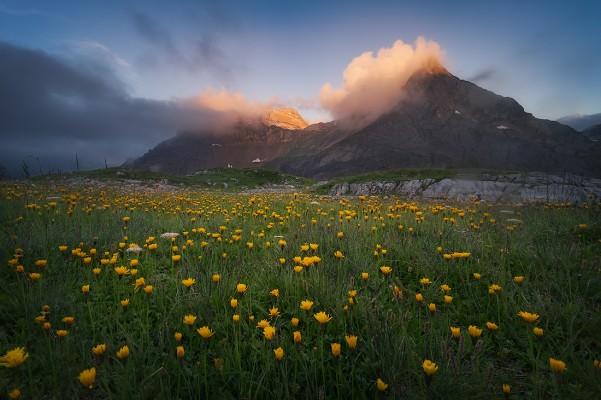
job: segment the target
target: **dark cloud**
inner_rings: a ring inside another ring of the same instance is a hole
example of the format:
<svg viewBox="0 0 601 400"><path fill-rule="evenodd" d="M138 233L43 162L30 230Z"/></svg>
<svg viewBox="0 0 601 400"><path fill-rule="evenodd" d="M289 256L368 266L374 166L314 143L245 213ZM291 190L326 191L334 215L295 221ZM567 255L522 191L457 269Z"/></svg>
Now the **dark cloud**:
<svg viewBox="0 0 601 400"><path fill-rule="evenodd" d="M469 81L473 83L479 84L480 83L493 80L497 78L498 78L498 71L493 68L489 68L484 70L480 71L473 76L467 79Z"/></svg>
<svg viewBox="0 0 601 400"><path fill-rule="evenodd" d="M209 11L205 16L211 23L201 24L203 28L198 28L198 32L191 33L189 37L175 39L171 31L157 20L148 14L137 10L130 10L128 14L136 33L147 42L148 46L137 59L136 66L144 69L171 68L175 67L190 73L205 72L217 77L223 81L229 81L233 79L233 75L230 65L236 65L222 49L220 43L223 33L223 25L232 25L221 10L212 6L204 11ZM215 21L222 21L222 24L216 24Z"/></svg>
<svg viewBox="0 0 601 400"><path fill-rule="evenodd" d="M23 161L34 166L33 170L38 171L38 157L44 171L50 168L59 168L64 171L74 169L76 153L82 168L95 168L104 166L105 156L110 166L119 165L128 158L139 156L158 143L182 130L198 130L215 123L219 117L213 112L193 106L189 102L159 101L131 97L123 88L122 82L107 68L96 65L91 69L84 60L80 63L58 58L42 51L27 49L0 42L0 107L2 114L0 121L0 135L2 142L0 149L0 163L13 173L18 170Z"/></svg>

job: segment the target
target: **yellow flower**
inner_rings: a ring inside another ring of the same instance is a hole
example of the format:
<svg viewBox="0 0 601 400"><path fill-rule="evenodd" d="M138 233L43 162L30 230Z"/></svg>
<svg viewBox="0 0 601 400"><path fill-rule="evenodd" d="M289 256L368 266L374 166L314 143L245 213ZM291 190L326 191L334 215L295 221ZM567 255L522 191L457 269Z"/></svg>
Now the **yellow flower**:
<svg viewBox="0 0 601 400"><path fill-rule="evenodd" d="M68 331L66 330L57 330L56 332L57 336L62 337L64 337L68 335Z"/></svg>
<svg viewBox="0 0 601 400"><path fill-rule="evenodd" d="M230 304L231 308L235 309L236 308L238 304L238 300L233 298L230 300Z"/></svg>
<svg viewBox="0 0 601 400"><path fill-rule="evenodd" d="M517 276L513 278L513 281L516 283L522 283L525 278L523 277L525 276Z"/></svg>
<svg viewBox="0 0 601 400"><path fill-rule="evenodd" d="M183 336L181 332L175 332L174 337L176 341L177 342L181 342Z"/></svg>
<svg viewBox="0 0 601 400"><path fill-rule="evenodd" d="M314 317L320 324L324 324L328 322L333 318L329 316L329 315L322 311L314 315Z"/></svg>
<svg viewBox="0 0 601 400"><path fill-rule="evenodd" d="M346 334L345 339L350 349L355 349L357 345L358 337L354 335L347 335Z"/></svg>
<svg viewBox="0 0 601 400"><path fill-rule="evenodd" d="M81 289L83 294L88 294L90 290L90 285L83 285Z"/></svg>
<svg viewBox="0 0 601 400"><path fill-rule="evenodd" d="M31 273L30 272L29 277L32 281L36 281L40 279L42 275L39 273Z"/></svg>
<svg viewBox="0 0 601 400"><path fill-rule="evenodd" d="M202 327L197 329L198 334L205 339L209 339L210 337L214 335L214 333L209 327L205 326Z"/></svg>
<svg viewBox="0 0 601 400"><path fill-rule="evenodd" d="M297 327L299 323L299 319L295 317L291 318L291 324L293 327Z"/></svg>
<svg viewBox="0 0 601 400"><path fill-rule="evenodd" d="M97 356L103 356L106 350L106 344L99 344L95 346L92 349L93 354Z"/></svg>
<svg viewBox="0 0 601 400"><path fill-rule="evenodd" d="M240 316L238 314L234 314L232 317L232 319L234 323L238 323L240 319Z"/></svg>
<svg viewBox="0 0 601 400"><path fill-rule="evenodd" d="M294 267L294 270L296 273L300 273L303 269L303 267L299 265L298 265Z"/></svg>
<svg viewBox="0 0 601 400"><path fill-rule="evenodd" d="M15 399L19 399L21 397L21 393L19 389L17 388L15 388L8 394L9 398L15 400Z"/></svg>
<svg viewBox="0 0 601 400"><path fill-rule="evenodd" d="M132 259L130 262L130 266L135 268L136 267L139 265L139 260L137 259Z"/></svg>
<svg viewBox="0 0 601 400"><path fill-rule="evenodd" d="M279 289L273 289L270 293L271 295L275 297L279 297Z"/></svg>
<svg viewBox="0 0 601 400"><path fill-rule="evenodd" d="M258 322L260 323L257 324L257 328L259 328L263 329L268 326L270 326L270 323L265 319L262 320Z"/></svg>
<svg viewBox="0 0 601 400"><path fill-rule="evenodd" d="M451 303L453 299L453 297L451 296L445 295L444 298L444 302L447 303Z"/></svg>
<svg viewBox="0 0 601 400"><path fill-rule="evenodd" d="M526 312L525 311L521 311L517 314L521 317L526 321L531 323L534 322L539 319L540 316L538 314Z"/></svg>
<svg viewBox="0 0 601 400"><path fill-rule="evenodd" d="M460 331L461 331L460 327L455 327L451 326L450 329L453 337L455 338L459 338L460 336Z"/></svg>
<svg viewBox="0 0 601 400"><path fill-rule="evenodd" d="M564 361L558 360L553 358L549 358L549 362L551 369L555 372L559 373L563 373L566 369L566 365Z"/></svg>
<svg viewBox="0 0 601 400"><path fill-rule="evenodd" d="M311 250L316 251L318 249L319 245L317 244L312 243L308 246L310 246Z"/></svg>
<svg viewBox="0 0 601 400"><path fill-rule="evenodd" d="M536 335L538 337L542 337L544 335L544 331L543 329L538 327L534 327L533 330L534 335Z"/></svg>
<svg viewBox="0 0 601 400"><path fill-rule="evenodd" d="M502 287L496 284L491 284L489 287L489 294L493 295L499 293L501 290L502 292Z"/></svg>
<svg viewBox="0 0 601 400"><path fill-rule="evenodd" d="M470 325L468 328L468 332L471 337L474 338L478 337L481 335L482 331L483 330L476 327L478 326Z"/></svg>
<svg viewBox="0 0 601 400"><path fill-rule="evenodd" d="M436 310L436 304L434 303L430 303L428 307L430 311L430 312L434 313Z"/></svg>
<svg viewBox="0 0 601 400"><path fill-rule="evenodd" d="M280 347L278 347L278 348L274 350L274 354L275 358L277 361L281 361L283 359L284 355L284 350Z"/></svg>
<svg viewBox="0 0 601 400"><path fill-rule="evenodd" d="M337 234L338 239L339 238L342 238L344 235L345 234L341 231L340 230Z"/></svg>
<svg viewBox="0 0 601 400"><path fill-rule="evenodd" d="M366 272L362 272L361 275L362 279L365 281L369 278L369 274Z"/></svg>
<svg viewBox="0 0 601 400"><path fill-rule="evenodd" d="M266 326L263 331L264 337L265 335L266 340L271 341L275 337L276 329L275 327L270 326Z"/></svg>
<svg viewBox="0 0 601 400"><path fill-rule="evenodd" d="M511 386L508 384L504 384L503 383L502 388L503 393L508 394L511 392Z"/></svg>
<svg viewBox="0 0 601 400"><path fill-rule="evenodd" d="M308 300L303 300L302 302L301 300L300 308L308 312L310 310L314 303L312 301Z"/></svg>
<svg viewBox="0 0 601 400"><path fill-rule="evenodd" d="M422 363L422 366L423 370L426 375L431 376L435 374L438 369L438 366L433 362L427 359Z"/></svg>
<svg viewBox="0 0 601 400"><path fill-rule="evenodd" d="M138 278L137 278L134 285L134 291L137 291L140 287L145 285L145 279L142 277Z"/></svg>
<svg viewBox="0 0 601 400"><path fill-rule="evenodd" d="M306 252L309 250L309 245L307 244L303 244L305 245L301 245L301 251Z"/></svg>
<svg viewBox="0 0 601 400"><path fill-rule="evenodd" d="M95 275L99 275L101 272L102 271L101 268L96 267L96 269L95 267L92 271Z"/></svg>
<svg viewBox="0 0 601 400"><path fill-rule="evenodd" d="M377 381L377 387L378 391L384 391L387 389L388 385L380 378L378 378Z"/></svg>
<svg viewBox="0 0 601 400"><path fill-rule="evenodd" d="M129 299L123 299L125 300L121 300L120 303L123 308L127 308L129 304Z"/></svg>
<svg viewBox="0 0 601 400"><path fill-rule="evenodd" d="M177 358L183 358L185 354L185 352L184 347L180 345L176 347L176 354Z"/></svg>
<svg viewBox="0 0 601 400"><path fill-rule="evenodd" d="M129 349L127 345L125 345L118 350L116 354L119 359L124 359L128 357L129 355Z"/></svg>
<svg viewBox="0 0 601 400"><path fill-rule="evenodd" d="M344 257L344 256L340 250L336 250L338 251L334 252L334 256L339 259L345 258Z"/></svg>
<svg viewBox="0 0 601 400"><path fill-rule="evenodd" d="M498 325L492 322L486 322L487 329L491 331L498 330Z"/></svg>
<svg viewBox="0 0 601 400"><path fill-rule="evenodd" d="M236 289L237 287L237 291L239 294L243 294L247 289L247 285L246 284L238 283Z"/></svg>
<svg viewBox="0 0 601 400"><path fill-rule="evenodd" d="M194 279L190 277L190 278L185 279L181 281L184 286L189 289L192 285L196 283L195 279Z"/></svg>
<svg viewBox="0 0 601 400"><path fill-rule="evenodd" d="M296 345L296 343L300 343L302 339L302 336L300 331L294 331L293 334L293 341Z"/></svg>
<svg viewBox="0 0 601 400"><path fill-rule="evenodd" d="M212 276L212 280L214 283L218 283L220 280L220 275L218 274L213 274Z"/></svg>
<svg viewBox="0 0 601 400"><path fill-rule="evenodd" d="M424 285L427 285L432 283L429 279L424 277L425 278L421 278L419 282Z"/></svg>
<svg viewBox="0 0 601 400"><path fill-rule="evenodd" d="M184 324L185 324L191 327L195 322L197 318L196 316L192 315L185 315L183 319Z"/></svg>
<svg viewBox="0 0 601 400"><path fill-rule="evenodd" d="M423 300L424 299L422 294L421 293L417 293L415 296L415 297L418 302L422 302Z"/></svg>
<svg viewBox="0 0 601 400"><path fill-rule="evenodd" d="M340 355L341 349L341 345L338 343L331 343L331 350L332 354L334 357L338 357Z"/></svg>
<svg viewBox="0 0 601 400"><path fill-rule="evenodd" d="M115 267L114 269L117 274L117 275L121 276L126 275L130 273L130 271L127 267L123 266L118 266L120 267Z"/></svg>
<svg viewBox="0 0 601 400"><path fill-rule="evenodd" d="M384 275L389 275L392 270L392 268L388 266L382 266L381 265L380 270Z"/></svg>
<svg viewBox="0 0 601 400"><path fill-rule="evenodd" d="M269 313L271 318L279 316L279 312L278 308L274 308L276 307L269 309Z"/></svg>
<svg viewBox="0 0 601 400"><path fill-rule="evenodd" d="M78 378L81 384L91 390L95 381L96 374L96 370L94 367L89 369L84 370L79 374Z"/></svg>
<svg viewBox="0 0 601 400"><path fill-rule="evenodd" d="M440 286L440 288L444 293L448 293L451 289L447 284L444 284Z"/></svg>
<svg viewBox="0 0 601 400"><path fill-rule="evenodd" d="M11 368L15 368L20 366L30 355L24 351L26 350L22 347L18 347L8 351L4 356L0 356L0 366Z"/></svg>
<svg viewBox="0 0 601 400"><path fill-rule="evenodd" d="M148 285L144 287L144 292L147 294L151 294L153 291L154 287L152 285Z"/></svg>
<svg viewBox="0 0 601 400"><path fill-rule="evenodd" d="M473 277L476 279L480 279L481 278L481 274L479 273L473 273Z"/></svg>
<svg viewBox="0 0 601 400"><path fill-rule="evenodd" d="M68 248L69 247L65 245L61 245L60 247L59 245L59 249L61 252L65 252Z"/></svg>

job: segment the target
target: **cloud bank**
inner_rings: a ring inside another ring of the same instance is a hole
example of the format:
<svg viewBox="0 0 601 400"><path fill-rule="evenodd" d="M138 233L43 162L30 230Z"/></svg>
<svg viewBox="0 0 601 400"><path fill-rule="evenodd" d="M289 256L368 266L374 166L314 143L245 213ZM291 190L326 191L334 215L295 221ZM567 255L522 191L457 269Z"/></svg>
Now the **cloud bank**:
<svg viewBox="0 0 601 400"><path fill-rule="evenodd" d="M0 134L2 141L0 148L0 162L10 174L18 176L23 162L29 163L31 171L47 173L49 169L67 171L75 169L75 156L79 159L80 168L85 169L105 167L105 160L109 166L120 165L129 158L139 156L160 142L181 131L211 131L224 127L241 117L257 114L261 108L250 103L239 94L207 89L195 98L166 101L160 101L131 97L110 65L104 65L98 58L62 59L42 51L23 48L0 42L0 102L3 116L0 120Z"/></svg>
<svg viewBox="0 0 601 400"><path fill-rule="evenodd" d="M414 44L407 44L400 40L395 41L391 47L380 49L374 57L373 52L368 51L353 59L343 72L343 82L341 88L334 88L331 83L327 83L320 89L320 100L322 107L329 111L335 119L373 120L392 108L403 96L402 87L414 73L425 65L434 61L442 64L443 53L439 45L435 42L418 37Z"/></svg>

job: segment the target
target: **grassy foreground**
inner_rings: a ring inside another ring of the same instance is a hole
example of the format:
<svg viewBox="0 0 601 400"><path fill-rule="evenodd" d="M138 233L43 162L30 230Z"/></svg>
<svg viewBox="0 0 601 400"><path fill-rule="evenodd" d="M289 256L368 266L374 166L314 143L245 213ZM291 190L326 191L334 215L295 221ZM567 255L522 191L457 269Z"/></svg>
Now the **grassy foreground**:
<svg viewBox="0 0 601 400"><path fill-rule="evenodd" d="M198 191L190 187L171 193L140 190L132 194L93 186L68 187L47 183L6 183L0 192L0 301L0 382L2 396L57 399L204 398L311 398L598 398L601 387L601 299L601 207L593 198L590 205L515 205L408 203L395 197L338 199L293 193L249 194Z"/></svg>

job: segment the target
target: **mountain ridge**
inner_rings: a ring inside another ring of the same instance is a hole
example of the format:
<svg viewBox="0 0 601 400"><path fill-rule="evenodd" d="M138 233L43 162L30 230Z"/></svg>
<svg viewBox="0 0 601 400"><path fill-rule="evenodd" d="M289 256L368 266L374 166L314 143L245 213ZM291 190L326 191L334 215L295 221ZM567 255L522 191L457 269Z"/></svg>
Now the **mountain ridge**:
<svg viewBox="0 0 601 400"><path fill-rule="evenodd" d="M567 172L601 177L601 161L595 154L601 154L601 146L569 127L553 121L537 119L512 98L499 95L456 77L439 64L433 62L414 74L404 86L399 101L373 120L348 119L310 125L300 128L297 122L293 129L287 129L291 108L277 116L284 121L268 124L262 121L252 123L237 123L224 135L182 133L162 143L132 163L132 167L153 169L164 172L184 174L211 167L235 167L264 166L296 175L323 179L385 169L427 167L450 168L489 168L560 173ZM169 152L176 149L178 157L170 157Z"/></svg>

